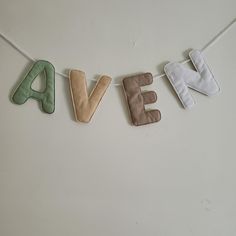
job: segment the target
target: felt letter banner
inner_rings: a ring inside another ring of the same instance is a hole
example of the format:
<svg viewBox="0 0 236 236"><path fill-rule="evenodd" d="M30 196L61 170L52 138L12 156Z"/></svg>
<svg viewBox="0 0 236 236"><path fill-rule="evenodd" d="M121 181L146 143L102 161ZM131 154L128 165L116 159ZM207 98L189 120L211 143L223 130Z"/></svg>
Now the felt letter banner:
<svg viewBox="0 0 236 236"><path fill-rule="evenodd" d="M189 53L189 56L194 66L197 71L192 70L187 68L180 63L169 63L163 68L169 80L183 105L184 108L188 109L194 106L195 102L188 89L188 87L208 96L214 95L220 91L219 87L211 71L205 61L200 51L194 50Z"/></svg>
<svg viewBox="0 0 236 236"><path fill-rule="evenodd" d="M53 113L55 109L55 70L52 64L46 61L40 60L36 62L35 62L33 66L22 82L20 84L16 90L12 98L12 99L15 103L20 105L25 103L29 98L32 98L38 100L42 103L42 108L44 112L49 113ZM44 91L40 92L33 90L31 86L35 79L41 72L44 72L44 74L46 78L46 87Z"/></svg>
<svg viewBox="0 0 236 236"><path fill-rule="evenodd" d="M89 96L88 97L87 89L87 85L85 75L85 73L81 71L77 70L71 70L69 76L69 81L72 100L75 116L77 121L85 122L86 123L90 121L95 111L106 91L106 90L110 84L111 80L111 78L107 76L102 76L98 81L92 92L91 92Z"/></svg>
<svg viewBox="0 0 236 236"><path fill-rule="evenodd" d="M132 121L132 123L136 126L138 126L152 123L160 121L161 117L161 114L159 110L157 110L145 111L145 109L144 105L148 104L155 103L157 99L157 95L154 91L150 91L142 93L140 87L143 86L152 84L153 80L152 74L150 73L144 73L146 74L141 74L130 77L124 78L123 81L123 86L129 109Z"/></svg>

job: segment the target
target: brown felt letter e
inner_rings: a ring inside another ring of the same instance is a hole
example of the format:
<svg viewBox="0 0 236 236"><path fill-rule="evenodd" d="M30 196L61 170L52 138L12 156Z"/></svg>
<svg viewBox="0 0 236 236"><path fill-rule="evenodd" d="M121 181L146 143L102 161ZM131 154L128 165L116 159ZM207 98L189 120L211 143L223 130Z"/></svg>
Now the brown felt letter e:
<svg viewBox="0 0 236 236"><path fill-rule="evenodd" d="M69 76L69 81L72 100L75 116L77 121L84 122L86 123L90 121L95 111L106 91L106 90L110 84L111 80L111 78L107 76L102 76L98 81L92 92L88 96L87 89L87 85L85 75L85 73L81 71L77 70L71 70Z"/></svg>
<svg viewBox="0 0 236 236"><path fill-rule="evenodd" d="M145 73L143 74L139 74L131 77L127 77L123 79L123 84L124 90L128 105L132 121L132 122L135 126L139 126L156 122L160 121L161 117L161 114L159 110L156 110L146 111L144 105L154 103L157 101L157 96L155 92L154 91L142 92L140 87L143 86L147 85L152 84L153 80L152 74L150 73Z"/></svg>

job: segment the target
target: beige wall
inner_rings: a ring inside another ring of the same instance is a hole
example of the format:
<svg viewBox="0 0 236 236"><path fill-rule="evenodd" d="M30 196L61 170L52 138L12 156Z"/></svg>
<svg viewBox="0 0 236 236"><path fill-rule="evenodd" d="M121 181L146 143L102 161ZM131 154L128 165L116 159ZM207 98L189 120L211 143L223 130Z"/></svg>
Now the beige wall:
<svg viewBox="0 0 236 236"><path fill-rule="evenodd" d="M110 87L90 124L75 124L67 80L56 75L56 111L52 116L41 112L37 103L32 100L21 106L10 103L9 96L13 88L32 64L0 39L0 181L0 236L142 236L146 235L171 236L185 236L194 235L209 236L236 235L236 229L235 150L236 116L236 63L235 59L236 25L227 35L206 53L206 59L221 87L221 94L211 98L192 92L198 104L190 111L183 110L166 78L156 80L148 89L156 90L159 102L150 106L159 109L162 113L162 121L156 124L139 127L134 127L129 124L129 116L121 88ZM35 57L51 61L58 71L67 73L67 69L75 68L85 71L88 78L105 73L113 78L118 83L122 77L139 72L161 73L165 62L183 59L188 49L194 48L199 49L235 17L236 0L204 0L158 1L150 0L140 1L130 0L122 1L108 0L90 1L86 0L72 1L60 1L0 0L0 29Z"/></svg>

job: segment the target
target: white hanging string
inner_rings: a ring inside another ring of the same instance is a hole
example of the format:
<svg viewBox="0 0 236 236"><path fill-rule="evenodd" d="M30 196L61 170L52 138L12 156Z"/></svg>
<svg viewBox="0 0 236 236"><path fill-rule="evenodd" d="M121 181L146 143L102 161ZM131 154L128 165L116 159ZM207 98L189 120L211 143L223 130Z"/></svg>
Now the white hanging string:
<svg viewBox="0 0 236 236"><path fill-rule="evenodd" d="M234 24L235 22L236 24L236 17L234 20L223 29L202 48L201 51L203 52L210 48L212 46L221 38L227 33ZM152 77L154 78L160 78L165 77L165 73L161 74L157 74ZM179 63L185 64L191 61L190 59L185 59L187 60L180 61Z"/></svg>
<svg viewBox="0 0 236 236"><path fill-rule="evenodd" d="M202 48L201 51L203 52L210 48L212 46L228 32L236 22L236 17L234 20L223 29ZM33 62L37 61L36 59L31 56L30 55L29 53L19 47L16 43L9 39L6 35L1 32L0 33L0 37L12 47L25 57L31 61ZM154 78L160 78L165 77L165 73L161 73L163 74L157 74L152 77ZM65 78L68 78L68 75L55 71L55 75L56 74ZM189 60L191 59L187 59L183 61L178 62L184 64L185 64L191 61ZM114 86L119 86L122 84L118 83L113 83ZM96 82L98 80L91 79L91 81L95 81Z"/></svg>

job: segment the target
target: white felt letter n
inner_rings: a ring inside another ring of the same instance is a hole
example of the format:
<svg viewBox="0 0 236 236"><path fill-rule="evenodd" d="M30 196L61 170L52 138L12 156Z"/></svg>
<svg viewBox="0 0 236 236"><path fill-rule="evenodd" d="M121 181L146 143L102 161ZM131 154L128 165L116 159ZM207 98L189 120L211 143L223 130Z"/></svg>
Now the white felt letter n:
<svg viewBox="0 0 236 236"><path fill-rule="evenodd" d="M186 68L183 64L174 62L175 63L168 63L164 68L165 73L182 103L184 108L188 109L192 107L195 103L194 99L190 93L188 88L190 88L208 96L214 95L220 91L220 89L211 71L205 61L200 51L198 50L194 50L189 53L189 56L196 70L196 71Z"/></svg>

